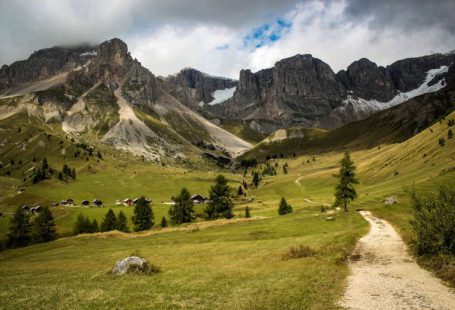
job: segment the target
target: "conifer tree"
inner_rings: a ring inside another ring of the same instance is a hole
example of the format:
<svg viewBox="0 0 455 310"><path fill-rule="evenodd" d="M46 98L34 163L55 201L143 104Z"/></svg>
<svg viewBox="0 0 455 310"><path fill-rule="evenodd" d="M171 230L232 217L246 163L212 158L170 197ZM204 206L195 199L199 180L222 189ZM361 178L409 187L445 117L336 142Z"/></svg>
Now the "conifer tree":
<svg viewBox="0 0 455 310"><path fill-rule="evenodd" d="M36 218L34 219L31 231L32 242L39 243L51 241L56 239L56 234L54 220L51 212L48 207L43 207L43 208Z"/></svg>
<svg viewBox="0 0 455 310"><path fill-rule="evenodd" d="M127 218L123 212L124 211L120 211L117 218L117 227L116 229L123 232L129 232L127 225Z"/></svg>
<svg viewBox="0 0 455 310"><path fill-rule="evenodd" d="M283 215L294 212L293 211L292 206L289 205L286 201L284 197L282 197L279 205L278 212L279 215Z"/></svg>
<svg viewBox="0 0 455 310"><path fill-rule="evenodd" d="M101 225L101 230L102 232L111 231L117 229L117 219L112 209L109 209L106 214Z"/></svg>
<svg viewBox="0 0 455 310"><path fill-rule="evenodd" d="M100 230L98 222L96 219L94 219L91 225L91 231L94 233L101 231Z"/></svg>
<svg viewBox="0 0 455 310"><path fill-rule="evenodd" d="M448 132L448 139L452 139L453 138L453 134L452 129L449 129Z"/></svg>
<svg viewBox="0 0 455 310"><path fill-rule="evenodd" d="M250 218L251 217L250 212L250 210L248 206L245 208L245 218Z"/></svg>
<svg viewBox="0 0 455 310"><path fill-rule="evenodd" d="M242 196L243 194L243 190L241 185L239 185L237 193L238 196Z"/></svg>
<svg viewBox="0 0 455 310"><path fill-rule="evenodd" d="M231 199L230 188L227 183L229 181L222 175L218 175L216 179L215 185L212 186L209 192L209 197L210 201L205 209L206 214L208 219L225 218L229 219L233 217L233 203Z"/></svg>
<svg viewBox="0 0 455 310"><path fill-rule="evenodd" d="M44 171L48 169L49 167L48 162L46 156L43 160L42 165L42 170L44 170Z"/></svg>
<svg viewBox="0 0 455 310"><path fill-rule="evenodd" d="M186 188L182 188L181 193L174 198L175 203L169 210L170 221L174 225L191 222L194 218L193 202L191 200L191 196L189 192Z"/></svg>
<svg viewBox="0 0 455 310"><path fill-rule="evenodd" d="M284 166L283 164L283 173L286 174L288 173L287 166L288 168L287 162Z"/></svg>
<svg viewBox="0 0 455 310"><path fill-rule="evenodd" d="M160 227L163 228L167 227L168 225L167 221L165 217L166 216L163 216L161 221L160 223Z"/></svg>
<svg viewBox="0 0 455 310"><path fill-rule="evenodd" d="M29 215L24 213L21 207L17 207L11 221L9 230L8 234L8 247L18 247L25 246L29 244L31 239L30 236L30 230L31 228Z"/></svg>
<svg viewBox="0 0 455 310"><path fill-rule="evenodd" d="M352 160L348 151L346 151L344 157L340 162L340 172L335 176L339 179L338 184L336 187L335 195L337 204L344 204L344 210L348 212L348 203L353 200L357 198L357 193L353 185L358 184L358 181L355 174L356 168Z"/></svg>
<svg viewBox="0 0 455 310"><path fill-rule="evenodd" d="M153 215L153 211L150 205L150 202L141 196L135 205L132 221L134 225L134 231L142 231L151 229L154 224L153 221L154 217Z"/></svg>
<svg viewBox="0 0 455 310"><path fill-rule="evenodd" d="M253 180L252 182L255 187L259 187L258 186L260 182L260 177L258 172L256 170L253 174Z"/></svg>

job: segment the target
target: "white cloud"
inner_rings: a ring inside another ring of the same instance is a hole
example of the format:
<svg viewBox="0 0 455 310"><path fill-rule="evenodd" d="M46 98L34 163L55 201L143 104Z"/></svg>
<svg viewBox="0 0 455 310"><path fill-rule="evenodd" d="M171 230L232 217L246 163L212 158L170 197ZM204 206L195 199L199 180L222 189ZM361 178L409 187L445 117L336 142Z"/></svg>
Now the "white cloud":
<svg viewBox="0 0 455 310"><path fill-rule="evenodd" d="M386 14L388 10L401 7L399 1L390 0L387 5L381 5L382 1L374 3L375 10L370 10L370 5L362 5L364 0L323 1L315 0L301 0L300 4L294 5L297 0L272 0L256 1L234 0L156 1L134 0L48 0L38 1L18 0L12 1L0 0L0 63L7 63L28 57L33 50L52 46L85 42L97 43L117 36L127 42L133 55L155 74L164 75L174 73L184 67L190 66L211 74L238 78L239 69L249 68L254 71L272 66L277 60L297 54L310 53L331 65L334 70L344 69L353 61L365 56L380 65L387 65L399 59L455 49L455 37L451 31L450 18L448 22L428 22L451 6L450 0L433 3L431 13L427 18L421 11L427 6L419 6L419 1L407 6L406 14ZM244 44L243 38L265 23L274 23L278 17L292 22L292 27L283 32L279 41L268 41L266 45L256 49ZM409 27L417 16L420 22L415 28Z"/></svg>

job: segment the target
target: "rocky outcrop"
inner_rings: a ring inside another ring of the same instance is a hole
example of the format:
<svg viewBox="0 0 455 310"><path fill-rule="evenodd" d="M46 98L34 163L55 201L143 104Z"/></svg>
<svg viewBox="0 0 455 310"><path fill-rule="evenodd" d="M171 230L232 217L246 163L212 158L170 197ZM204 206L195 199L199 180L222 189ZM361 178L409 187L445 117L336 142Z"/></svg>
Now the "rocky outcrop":
<svg viewBox="0 0 455 310"><path fill-rule="evenodd" d="M346 90L350 90L359 97L368 100L375 99L381 101L390 101L396 94L396 90L390 77L389 74L384 67L379 67L373 62L365 58L363 58L354 62L348 67L346 71L343 70L337 73L338 80L342 83Z"/></svg>
<svg viewBox="0 0 455 310"><path fill-rule="evenodd" d="M239 84L233 97L221 104L205 107L213 114L220 118L237 119L253 119L258 124L257 128L266 128L259 125L264 121L276 123L276 127L288 127L294 125L301 125L307 127L316 126L326 128L338 127L353 120L361 119L381 110L404 101L415 95L439 89L438 87L421 89L413 94L402 95L402 93L417 89L424 84L428 86L439 84L443 86L450 80L454 78L453 70L455 61L455 54L438 54L398 61L385 68L377 65L369 60L364 58L354 62L348 68L335 74L327 64L311 55L297 55L277 62L273 68L265 69L254 73L249 70L241 70ZM451 67L443 72L435 74L432 81L427 81L429 70L439 69L443 66ZM440 81L445 78L445 82Z"/></svg>
<svg viewBox="0 0 455 310"><path fill-rule="evenodd" d="M400 60L386 67L387 72L390 76L396 89L402 92L406 92L416 88L425 80L426 74L429 70L438 68L442 66L451 66L455 61L455 54L435 54L427 56Z"/></svg>
<svg viewBox="0 0 455 310"><path fill-rule="evenodd" d="M196 110L201 106L210 102L214 99L212 94L217 90L231 88L237 86L237 81L230 79L221 77L217 77L209 75L192 68L185 68L175 75L172 75L162 80L163 88L169 93L185 105Z"/></svg>
<svg viewBox="0 0 455 310"><path fill-rule="evenodd" d="M81 46L79 47L56 47L44 49L35 52L26 60L19 61L15 62L10 65L4 65L0 70L0 94L4 93L10 88L24 83L41 80L51 77L63 72L67 72L83 66L89 61L94 58L95 48L90 46Z"/></svg>

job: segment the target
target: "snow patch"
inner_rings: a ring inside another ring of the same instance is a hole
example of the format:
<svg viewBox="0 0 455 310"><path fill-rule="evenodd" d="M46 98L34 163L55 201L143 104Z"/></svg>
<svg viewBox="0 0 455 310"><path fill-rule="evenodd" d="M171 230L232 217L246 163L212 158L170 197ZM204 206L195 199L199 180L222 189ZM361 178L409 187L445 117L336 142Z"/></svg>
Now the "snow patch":
<svg viewBox="0 0 455 310"><path fill-rule="evenodd" d="M96 56L97 54L97 52L95 51L89 51L87 52L82 53L79 55L83 57L90 56Z"/></svg>
<svg viewBox="0 0 455 310"><path fill-rule="evenodd" d="M432 69L428 71L425 79L423 83L417 88L413 90L403 93L397 94L394 98L387 102L383 102L373 99L369 100L361 98L355 98L349 94L347 99L343 100L343 106L339 107L342 110L346 109L349 104L360 109L370 111L383 110L402 103L410 99L424 94L438 91L443 88L446 84L444 79L439 80L436 84L430 85L429 84L436 76L444 73L448 72L449 66L441 66L440 68Z"/></svg>
<svg viewBox="0 0 455 310"><path fill-rule="evenodd" d="M220 90L216 90L216 91L212 93L212 95L214 98L215 99L208 103L209 105L213 105L221 103L233 97L236 87L231 87L233 88L228 88Z"/></svg>

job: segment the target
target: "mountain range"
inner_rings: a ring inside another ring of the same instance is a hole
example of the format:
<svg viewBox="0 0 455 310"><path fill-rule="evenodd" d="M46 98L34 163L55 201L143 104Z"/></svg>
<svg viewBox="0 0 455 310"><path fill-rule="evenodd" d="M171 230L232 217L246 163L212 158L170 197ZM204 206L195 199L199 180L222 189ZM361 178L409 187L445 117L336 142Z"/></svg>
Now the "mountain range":
<svg viewBox="0 0 455 310"><path fill-rule="evenodd" d="M335 73L329 65L311 55L298 55L278 61L274 67L253 72L247 69L239 72L239 80L213 76L187 67L176 74L165 77L156 76L129 53L127 45L119 39L112 39L97 46L54 47L34 52L28 59L3 66L0 70L0 124L11 117L20 115L41 123L77 140L103 144L151 160L185 161L193 156L226 161L249 150L265 136L281 129L294 127L332 129L360 120L428 93L437 93L455 81L455 53L437 54L400 60L384 68L364 58L354 62L346 69ZM409 130L415 131L426 122L428 114L424 114L424 120ZM248 132L249 136L243 135L238 132Z"/></svg>

